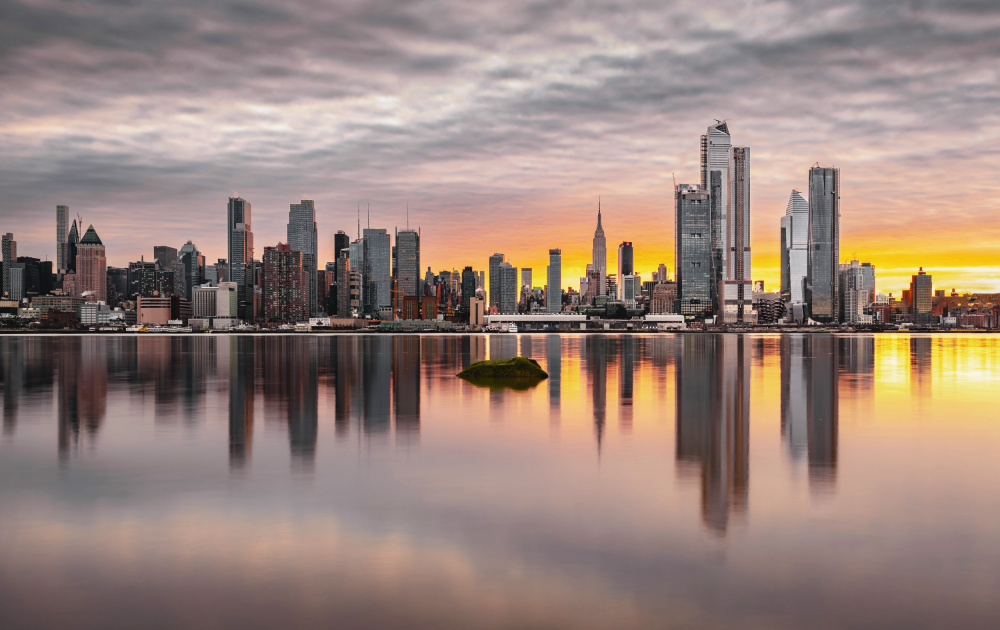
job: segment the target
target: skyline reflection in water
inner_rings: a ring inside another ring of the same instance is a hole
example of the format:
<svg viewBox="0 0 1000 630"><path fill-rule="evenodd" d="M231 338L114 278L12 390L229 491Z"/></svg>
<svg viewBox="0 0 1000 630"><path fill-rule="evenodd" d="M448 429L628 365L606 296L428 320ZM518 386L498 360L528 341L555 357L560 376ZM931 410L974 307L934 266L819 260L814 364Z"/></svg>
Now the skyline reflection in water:
<svg viewBox="0 0 1000 630"><path fill-rule="evenodd" d="M260 627L280 623L366 627L713 627L729 625L772 627L995 627L1000 615L1000 506L995 384L1000 376L1000 337L991 335L682 335L349 335L0 337L3 408L0 467L0 606L9 627L130 625ZM519 355L538 359L551 377L529 391L476 387L453 376L473 361Z"/></svg>

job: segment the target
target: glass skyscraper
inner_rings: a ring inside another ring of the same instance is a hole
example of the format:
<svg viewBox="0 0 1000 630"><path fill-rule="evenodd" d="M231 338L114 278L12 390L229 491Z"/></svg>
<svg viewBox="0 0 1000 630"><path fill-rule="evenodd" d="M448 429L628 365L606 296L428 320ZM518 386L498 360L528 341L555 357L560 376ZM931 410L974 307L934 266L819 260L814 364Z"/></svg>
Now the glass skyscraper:
<svg viewBox="0 0 1000 630"><path fill-rule="evenodd" d="M781 289L782 299L786 305L786 311L794 316L795 306L805 304L805 287L808 270L808 244L809 208L808 203L797 190L792 190L786 209L786 214L781 220ZM801 306L797 309L801 312Z"/></svg>
<svg viewBox="0 0 1000 630"><path fill-rule="evenodd" d="M309 314L315 314L319 309L317 287L318 251L318 234L314 204L313 200L302 200L297 204L290 204L289 217L287 228L287 242L292 250L302 252L302 266L308 275L308 286L307 297Z"/></svg>
<svg viewBox="0 0 1000 630"><path fill-rule="evenodd" d="M228 280L237 284L238 318L245 321L253 321L253 252L253 235L251 227L251 204L242 198L229 198L228 208Z"/></svg>
<svg viewBox="0 0 1000 630"><path fill-rule="evenodd" d="M547 277L548 287L546 293L546 304L548 312L561 312L562 308L561 269L561 249L555 248L549 250L549 264L547 270Z"/></svg>
<svg viewBox="0 0 1000 630"><path fill-rule="evenodd" d="M675 241L675 271L680 314L693 317L704 317L713 314L712 287L714 282L712 240L712 202L708 193L699 186L682 184L677 186L676 197Z"/></svg>
<svg viewBox="0 0 1000 630"><path fill-rule="evenodd" d="M385 229L364 228L363 233L363 257L362 261L364 289L363 289L366 311L376 315L380 309L390 309L392 302L391 298L392 264L391 237Z"/></svg>
<svg viewBox="0 0 1000 630"><path fill-rule="evenodd" d="M423 280L420 273L420 235L418 231L412 230L403 230L398 232L396 236L397 280L397 285L396 289L402 291L402 296L423 296Z"/></svg>
<svg viewBox="0 0 1000 630"><path fill-rule="evenodd" d="M815 166L809 172L808 273L806 298L811 318L822 323L836 323L840 312L839 303L839 169Z"/></svg>

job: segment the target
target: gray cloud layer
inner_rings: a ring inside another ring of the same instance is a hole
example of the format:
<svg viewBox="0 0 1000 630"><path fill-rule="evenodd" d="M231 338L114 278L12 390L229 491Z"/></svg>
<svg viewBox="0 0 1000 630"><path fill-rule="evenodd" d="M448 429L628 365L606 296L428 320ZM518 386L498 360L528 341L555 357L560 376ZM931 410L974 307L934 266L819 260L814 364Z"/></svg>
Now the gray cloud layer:
<svg viewBox="0 0 1000 630"><path fill-rule="evenodd" d="M812 162L836 163L844 169L845 205L854 200L873 229L889 232L914 217L955 229L955 208L967 208L960 222L994 213L1000 113L1000 10L993 1L838 2L800 1L634 2L326 2L55 0L0 0L0 225L48 252L54 204L67 202L101 224L125 263L159 239L179 243L193 237L211 257L224 255L224 198L235 191L253 201L264 243L280 239L288 203L304 195L317 198L323 230L351 229L356 200L373 200L384 225L399 222L406 199L425 228L442 236L430 256L450 265L480 261L444 255L453 235L506 229L514 243L513 221L563 231L585 250L590 221L566 231L566 212L588 212L593 198L602 193L626 238L649 233L647 247L672 250L671 173L690 181L697 175L697 136L713 118L729 118L737 141L753 147L755 247L774 247L776 222L792 185L800 187ZM1000 246L996 221L976 233ZM960 184L966 202L931 185ZM474 237L460 256L484 253Z"/></svg>

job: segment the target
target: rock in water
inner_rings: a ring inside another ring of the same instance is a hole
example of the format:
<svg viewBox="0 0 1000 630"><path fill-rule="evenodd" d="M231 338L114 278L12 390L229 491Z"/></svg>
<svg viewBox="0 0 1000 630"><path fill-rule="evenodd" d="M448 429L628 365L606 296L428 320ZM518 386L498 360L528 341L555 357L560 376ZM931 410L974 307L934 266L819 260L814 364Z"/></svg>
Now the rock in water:
<svg viewBox="0 0 1000 630"><path fill-rule="evenodd" d="M510 359L480 361L473 364L461 372L456 376L476 385L491 387L510 387L516 389L526 389L547 378L548 374L543 370L535 360L524 357L517 357Z"/></svg>

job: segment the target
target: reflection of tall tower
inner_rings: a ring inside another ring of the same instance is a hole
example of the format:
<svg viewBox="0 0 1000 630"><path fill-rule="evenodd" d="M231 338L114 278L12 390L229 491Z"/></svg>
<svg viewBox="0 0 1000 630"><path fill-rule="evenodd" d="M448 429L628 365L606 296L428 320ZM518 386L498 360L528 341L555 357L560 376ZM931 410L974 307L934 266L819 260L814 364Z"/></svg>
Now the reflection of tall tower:
<svg viewBox="0 0 1000 630"><path fill-rule="evenodd" d="M56 356L59 388L58 401L58 449L60 458L65 458L78 446L81 433L94 441L106 414L107 386L107 346L105 340L94 338L69 338L61 338L57 343Z"/></svg>
<svg viewBox="0 0 1000 630"><path fill-rule="evenodd" d="M805 455L808 443L807 414L807 395L804 348L804 336L800 334L781 335L780 365L781 369L781 433L792 459L797 461Z"/></svg>
<svg viewBox="0 0 1000 630"><path fill-rule="evenodd" d="M549 397L550 407L553 411L558 411L561 406L561 363L562 339L560 335L554 334L546 335L546 366L549 377L547 381Z"/></svg>
<svg viewBox="0 0 1000 630"><path fill-rule="evenodd" d="M393 353L392 373L393 391L393 402L395 410L395 423L397 444L415 442L419 436L420 426L420 398L421 338L414 336L392 337Z"/></svg>
<svg viewBox="0 0 1000 630"><path fill-rule="evenodd" d="M748 460L750 354L743 335L686 336L678 345L676 376L676 455L681 475L699 475L701 479L703 520L710 530L721 535L726 533L731 513L742 514L747 508L749 467Z"/></svg>
<svg viewBox="0 0 1000 630"><path fill-rule="evenodd" d="M831 335L807 335L805 344L806 364L808 443L808 453L810 486L814 491L830 488L835 484L838 453L838 350L837 339Z"/></svg>
<svg viewBox="0 0 1000 630"><path fill-rule="evenodd" d="M390 338L382 336L362 337L361 347L362 357L363 420L363 429L366 434L387 434L390 427L391 375L391 362L392 351Z"/></svg>
<svg viewBox="0 0 1000 630"><path fill-rule="evenodd" d="M247 336L235 336L228 339L231 347L230 360L229 417L229 460L231 469L241 469L245 466L251 452L254 416L255 368L256 364L255 347L256 338Z"/></svg>
<svg viewBox="0 0 1000 630"><path fill-rule="evenodd" d="M314 468L317 438L318 412L318 362L317 341L316 337L302 338L288 338L297 347L285 349L282 354L286 356L287 368L283 371L287 378L288 404L288 419L289 441L293 465L302 470L310 471Z"/></svg>
<svg viewBox="0 0 1000 630"><path fill-rule="evenodd" d="M635 336L627 335L622 338L621 357L619 364L619 393L620 417L619 421L621 430L625 433L631 432L633 416L633 386L635 365Z"/></svg>
<svg viewBox="0 0 1000 630"><path fill-rule="evenodd" d="M930 397L931 393L932 340L929 336L910 336L910 373L911 395L921 402Z"/></svg>
<svg viewBox="0 0 1000 630"><path fill-rule="evenodd" d="M608 352L607 348L608 340L603 334L584 339L586 343L584 356L586 368L592 391L594 423L599 455L601 449L605 426L606 415L607 359Z"/></svg>
<svg viewBox="0 0 1000 630"><path fill-rule="evenodd" d="M336 392L335 415L335 434L338 439L343 439L348 435L352 408L352 395L358 385L356 361L359 354L357 346L358 338L354 336L340 337L335 336L330 339L331 346L330 353L334 358L335 371L333 375Z"/></svg>

